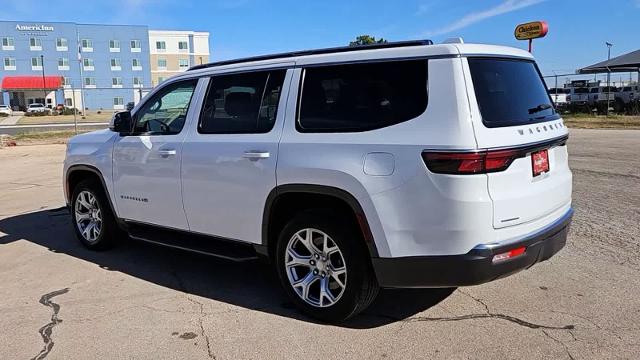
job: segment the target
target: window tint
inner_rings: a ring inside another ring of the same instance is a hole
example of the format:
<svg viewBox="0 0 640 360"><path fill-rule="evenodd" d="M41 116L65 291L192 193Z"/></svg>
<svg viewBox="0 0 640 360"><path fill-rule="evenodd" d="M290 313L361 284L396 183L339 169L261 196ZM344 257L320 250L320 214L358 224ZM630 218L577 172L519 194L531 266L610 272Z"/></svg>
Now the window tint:
<svg viewBox="0 0 640 360"><path fill-rule="evenodd" d="M200 133L210 134L221 133L266 133L272 129L276 119L278 104L285 76L287 70L279 70L268 72L258 72L215 76L211 78L207 94L201 115L198 129Z"/></svg>
<svg viewBox="0 0 640 360"><path fill-rule="evenodd" d="M412 60L374 63L350 64L309 68L305 69L299 112L298 130L304 132L350 132L371 130L392 125L415 118L425 111L427 104L427 60Z"/></svg>
<svg viewBox="0 0 640 360"><path fill-rule="evenodd" d="M559 118L553 106L541 76L534 62L526 60L522 60L487 58L468 58L475 93L481 113L484 125L488 127L505 127L551 120Z"/></svg>
<svg viewBox="0 0 640 360"><path fill-rule="evenodd" d="M171 84L162 89L144 104L142 108L136 112L135 116L136 120L134 130L135 133L164 134L178 134L182 129L186 120L187 113L193 93L197 84L197 79L184 81Z"/></svg>

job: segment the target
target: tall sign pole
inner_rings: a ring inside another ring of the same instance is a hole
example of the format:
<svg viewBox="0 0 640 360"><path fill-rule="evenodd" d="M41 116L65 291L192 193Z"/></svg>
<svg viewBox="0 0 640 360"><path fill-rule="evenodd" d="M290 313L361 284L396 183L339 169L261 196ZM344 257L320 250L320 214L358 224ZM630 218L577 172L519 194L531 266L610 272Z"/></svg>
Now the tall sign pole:
<svg viewBox="0 0 640 360"><path fill-rule="evenodd" d="M541 38L545 36L548 32L548 24L544 21L536 21L517 25L514 31L514 35L517 40L528 40L528 51L531 53L533 49L533 39L537 38Z"/></svg>

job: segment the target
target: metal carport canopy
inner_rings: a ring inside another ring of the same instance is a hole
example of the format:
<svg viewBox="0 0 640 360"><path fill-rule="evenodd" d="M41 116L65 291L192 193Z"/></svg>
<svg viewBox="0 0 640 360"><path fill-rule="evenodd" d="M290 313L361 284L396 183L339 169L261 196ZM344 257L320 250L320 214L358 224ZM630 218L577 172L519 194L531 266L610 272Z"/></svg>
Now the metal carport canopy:
<svg viewBox="0 0 640 360"><path fill-rule="evenodd" d="M614 72L631 72L640 71L640 49L632 52L604 61L579 69L577 73L584 74Z"/></svg>

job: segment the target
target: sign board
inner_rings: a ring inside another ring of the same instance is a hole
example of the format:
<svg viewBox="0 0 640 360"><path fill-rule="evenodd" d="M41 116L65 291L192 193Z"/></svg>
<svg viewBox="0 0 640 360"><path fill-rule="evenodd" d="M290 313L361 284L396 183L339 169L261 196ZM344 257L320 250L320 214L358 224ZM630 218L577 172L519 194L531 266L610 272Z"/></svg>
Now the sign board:
<svg viewBox="0 0 640 360"><path fill-rule="evenodd" d="M518 40L529 40L543 37L547 34L548 30L548 24L544 21L537 21L521 24L516 26L514 33L515 38Z"/></svg>

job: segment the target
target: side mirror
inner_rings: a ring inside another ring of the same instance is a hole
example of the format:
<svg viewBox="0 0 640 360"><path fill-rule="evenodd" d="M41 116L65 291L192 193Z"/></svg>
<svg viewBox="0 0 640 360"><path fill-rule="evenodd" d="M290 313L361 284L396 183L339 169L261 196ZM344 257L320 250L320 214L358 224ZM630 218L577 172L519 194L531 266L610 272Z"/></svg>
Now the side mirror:
<svg viewBox="0 0 640 360"><path fill-rule="evenodd" d="M112 118L109 125L109 129L115 132L122 134L127 134L131 133L132 129L132 119L130 111L123 111L115 114Z"/></svg>

